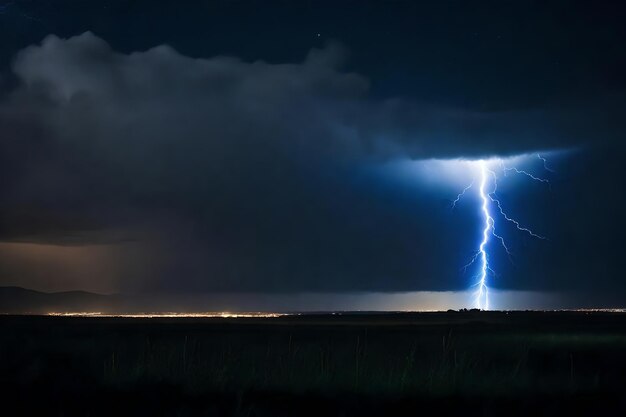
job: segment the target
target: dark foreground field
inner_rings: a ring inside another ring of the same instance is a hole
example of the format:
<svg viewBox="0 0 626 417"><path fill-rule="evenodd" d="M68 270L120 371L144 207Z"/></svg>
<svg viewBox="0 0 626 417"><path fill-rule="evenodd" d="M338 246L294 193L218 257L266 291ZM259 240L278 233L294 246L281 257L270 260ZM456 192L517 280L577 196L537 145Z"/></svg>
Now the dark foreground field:
<svg viewBox="0 0 626 417"><path fill-rule="evenodd" d="M469 312L361 315L318 315L244 319L151 319L0 316L0 375L2 399L1 415L132 415L337 416L453 414L472 415L594 415L607 410L615 414L626 414L626 315L617 313L529 312L504 313Z"/></svg>

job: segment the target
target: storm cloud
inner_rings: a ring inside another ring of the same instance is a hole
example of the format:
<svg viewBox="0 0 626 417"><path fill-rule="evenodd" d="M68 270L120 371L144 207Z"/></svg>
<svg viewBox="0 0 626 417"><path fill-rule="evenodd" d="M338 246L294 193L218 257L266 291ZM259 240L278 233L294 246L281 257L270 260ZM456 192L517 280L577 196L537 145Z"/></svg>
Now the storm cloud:
<svg viewBox="0 0 626 417"><path fill-rule="evenodd" d="M103 255L99 262L116 264L95 274L83 265L75 274L102 284L83 288L134 290L155 289L252 291L421 289L462 288L457 265L443 261L451 254L460 259L472 251L472 242L458 242L458 230L472 230L464 218L450 219L441 195L406 196L409 189L391 192L366 169L399 158L421 159L493 156L595 145L619 146L624 121L618 110L621 98L602 97L595 106L579 107L574 103L565 108L552 103L533 108L479 111L447 107L398 98L371 98L367 77L342 70L348 52L338 44L310 51L301 63L248 62L234 57L190 58L165 45L127 54L114 51L106 42L89 32L65 40L52 35L18 53L12 67L12 81L0 103L1 240L12 246L25 242L58 246L92 246ZM4 251L5 276L33 275L33 282L43 282L45 271L14 266ZM422 256L426 247L442 256ZM123 250L101 250L111 244ZM53 271L50 288L56 289Z"/></svg>

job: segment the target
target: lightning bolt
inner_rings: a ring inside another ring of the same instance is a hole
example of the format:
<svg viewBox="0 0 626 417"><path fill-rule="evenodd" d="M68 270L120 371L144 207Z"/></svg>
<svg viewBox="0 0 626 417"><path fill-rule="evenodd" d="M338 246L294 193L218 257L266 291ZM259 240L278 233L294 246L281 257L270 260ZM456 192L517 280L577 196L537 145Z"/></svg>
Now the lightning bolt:
<svg viewBox="0 0 626 417"><path fill-rule="evenodd" d="M546 238L540 235L534 233L533 231L526 227L521 226L519 222L512 218L508 216L504 210L503 211L502 205L496 194L498 185L497 176L494 171L485 168L493 178L493 190L487 194L488 198L495 204L499 212L504 219L509 222L513 224L518 230L526 233L533 237L544 240L546 240ZM524 173L526 171L517 170L517 168L511 168L517 172ZM502 238L501 240L506 249L506 246ZM507 253L511 255L508 250L507 248ZM534 178L533 175L529 177ZM504 168L505 170L508 168Z"/></svg>
<svg viewBox="0 0 626 417"><path fill-rule="evenodd" d="M550 169L547 165L547 161L545 157L541 156L541 154L537 154L537 156L543 163L543 168L547 171L552 173L556 172L554 170Z"/></svg>
<svg viewBox="0 0 626 417"><path fill-rule="evenodd" d="M503 168L505 172L512 171L518 174L524 175L532 179L532 180L544 183L550 184L549 180L535 176L532 174L524 170L520 170L514 167L505 167Z"/></svg>
<svg viewBox="0 0 626 417"><path fill-rule="evenodd" d="M453 211L456 207L456 205L470 188L473 186L474 180L472 180L472 182L462 190L452 202L451 204L451 208Z"/></svg>
<svg viewBox="0 0 626 417"><path fill-rule="evenodd" d="M478 308L489 309L489 302L487 280L487 274L491 269L489 265L489 258L486 249L489 239L490 231L493 232L495 222L489 211L489 204L488 197L485 192L485 189L488 175L487 174L488 170L484 161L480 161L481 177L481 181L479 189L479 193L482 203L482 211L484 219L484 227L482 233L482 240L479 246L478 252L480 259L480 269L478 285L478 289L476 293L476 304Z"/></svg>
<svg viewBox="0 0 626 417"><path fill-rule="evenodd" d="M512 254L503 236L496 232L496 222L491 210L496 209L496 214L512 225L518 230L538 239L545 240L547 238L534 232L529 228L521 225L518 221L508 215L504 210L501 201L497 198L498 178L496 172L490 169L486 161L476 161L480 170L480 184L478 191L481 203L481 211L483 220L482 239L477 250L469 261L462 269L465 270L478 261L480 267L478 274L473 277L476 281L475 285L477 289L474 294L475 306L480 309L489 310L489 292L488 279L490 275L495 277L496 273L490 265L488 249L491 237L496 238L512 262ZM535 181L544 182L550 184L548 180L534 176L526 171L513 167L506 167L503 161L498 161L504 175L509 171L524 175ZM452 208L455 208L458 202L473 185L474 181L462 190L452 202ZM538 155L543 160L545 165L545 159Z"/></svg>
<svg viewBox="0 0 626 417"><path fill-rule="evenodd" d="M526 233L533 237L543 240L547 240L547 238L543 236L537 234L533 232L533 231L526 227L521 226L519 222L514 219L509 217L504 211L502 207L501 202L496 198L495 198L493 193L489 193L488 196L491 201L495 204L499 212L505 220L513 224L516 228L518 230Z"/></svg>

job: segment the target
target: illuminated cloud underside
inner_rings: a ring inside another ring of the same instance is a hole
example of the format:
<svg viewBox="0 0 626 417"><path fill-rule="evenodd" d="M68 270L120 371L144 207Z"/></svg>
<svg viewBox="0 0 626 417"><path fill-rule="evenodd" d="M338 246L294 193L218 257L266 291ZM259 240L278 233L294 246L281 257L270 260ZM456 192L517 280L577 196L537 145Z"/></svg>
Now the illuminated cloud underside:
<svg viewBox="0 0 626 417"><path fill-rule="evenodd" d="M496 276L495 271L491 268L489 260L490 256L488 247L491 237L496 238L511 259L511 253L503 236L496 232L496 223L492 211L508 222L513 224L516 229L538 239L545 240L546 238L537 234L527 227L523 226L516 220L508 215L504 210L500 201L497 197L498 176L492 166L498 166L503 173L512 172L526 176L532 180L549 184L549 180L538 177L526 171L513 166L506 166L507 162L502 159L491 159L489 160L467 161L471 166L475 166L480 177L480 183L478 191L481 204L481 211L484 221L484 226L482 230L482 237L478 249L468 264L463 267L463 271L475 263L479 262L479 272L474 277L474 285L478 288L474 293L474 304L476 308L488 310L490 306L488 281L490 276ZM460 200L473 186L474 180L451 202L454 209ZM547 165L547 160L541 154L535 154L543 163L544 170L553 172ZM521 157L512 158L513 162Z"/></svg>

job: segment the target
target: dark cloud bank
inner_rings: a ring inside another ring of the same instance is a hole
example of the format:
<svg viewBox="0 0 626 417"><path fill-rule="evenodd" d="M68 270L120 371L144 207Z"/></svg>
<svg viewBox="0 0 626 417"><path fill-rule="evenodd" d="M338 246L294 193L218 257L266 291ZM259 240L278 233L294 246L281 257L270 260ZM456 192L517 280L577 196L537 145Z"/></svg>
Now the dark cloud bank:
<svg viewBox="0 0 626 417"><path fill-rule="evenodd" d="M401 157L416 159L505 155L553 149L583 149L559 165L552 192L533 188L503 195L513 207L525 205L524 217L552 237L550 244L537 244L520 237L516 243L522 259L516 266L502 264L502 288L549 289L568 287L588 289L588 277L593 276L600 291L618 285L624 228L619 206L624 200L624 100L620 95L519 110L484 112L439 107L402 99L375 100L368 95L368 78L341 70L346 51L336 45L310 51L302 63L247 62L231 57L192 59L165 45L141 52L120 54L92 33L65 39L49 36L40 44L23 49L15 58L0 106L1 239L14 250L15 242L31 242L60 247L69 264L85 255L71 249L89 247L100 256L98 264L81 268L30 263L6 249L0 255L4 278L11 283L47 282L50 289L61 289L62 275L75 274L84 287L128 291L267 291L430 290L467 288L468 277L460 276L459 267L475 246L476 213L450 214L445 205L450 192L391 184L366 169Z"/></svg>

